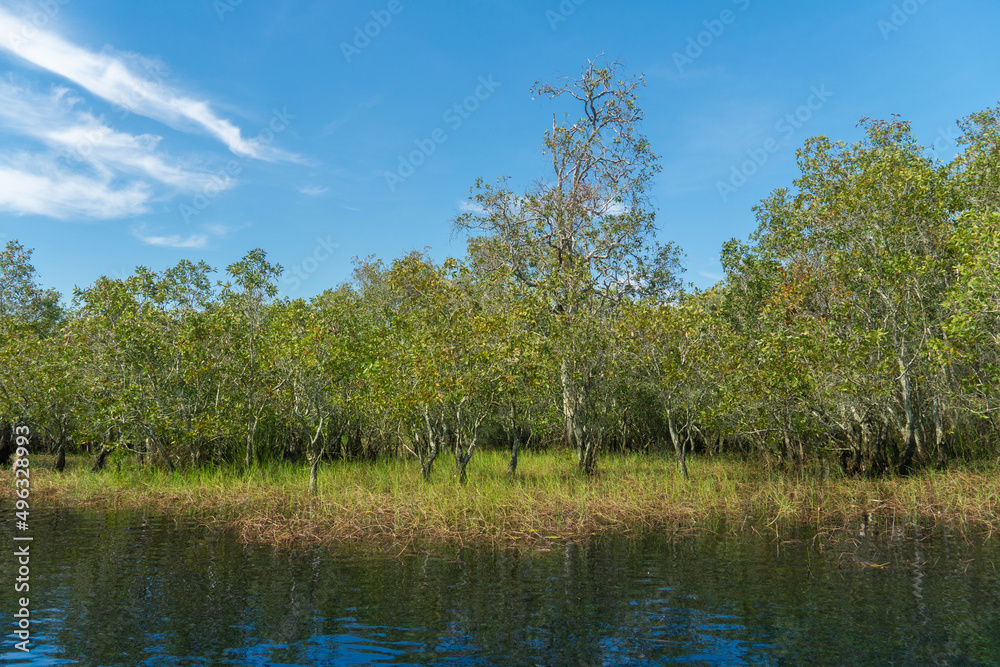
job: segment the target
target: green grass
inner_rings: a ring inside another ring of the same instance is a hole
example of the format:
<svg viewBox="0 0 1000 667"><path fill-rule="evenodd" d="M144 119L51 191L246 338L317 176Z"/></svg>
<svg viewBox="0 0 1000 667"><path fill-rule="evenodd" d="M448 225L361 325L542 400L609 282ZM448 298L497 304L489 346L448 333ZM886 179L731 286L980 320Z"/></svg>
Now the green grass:
<svg viewBox="0 0 1000 667"><path fill-rule="evenodd" d="M788 526L807 524L828 532L861 522L941 524L990 533L1000 525L1000 471L995 464L879 480L836 479L827 481L767 471L759 463L725 459L694 458L689 462L690 480L681 479L671 458L634 455L606 455L600 459L597 474L589 480L577 473L572 455L564 452L531 453L522 457L517 477L507 477L504 452L479 452L470 464L468 484L458 484L450 457L437 460L431 482L425 483L414 460L388 459L373 463L333 462L321 465L318 496L307 496L308 471L305 465L272 464L245 473L237 468L200 468L173 473L128 464L92 474L85 459L72 457L64 474L47 469L46 456L32 458L32 506L82 506L105 509L173 512L234 531L248 541L282 543L359 541L400 546L430 540L483 543L542 543L552 539L573 539L604 532L633 533L650 531L751 530L776 532ZM4 472L0 497L12 502L14 488L10 472Z"/></svg>

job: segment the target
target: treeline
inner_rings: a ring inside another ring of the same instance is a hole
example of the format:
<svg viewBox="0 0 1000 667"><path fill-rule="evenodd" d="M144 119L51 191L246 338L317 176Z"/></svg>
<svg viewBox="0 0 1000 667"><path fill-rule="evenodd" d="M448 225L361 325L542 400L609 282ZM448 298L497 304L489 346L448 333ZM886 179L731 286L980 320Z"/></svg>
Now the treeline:
<svg viewBox="0 0 1000 667"><path fill-rule="evenodd" d="M429 479L435 461L445 456L461 480L477 447L508 447L513 474L523 447L572 447L582 473L594 472L600 451L673 452L684 475L686 453L753 455L768 465L876 476L1000 453L1000 106L963 120L960 155L946 164L918 144L906 121L863 121L865 139L849 144L814 137L798 153L801 177L754 208L760 225L747 244L731 240L722 251L726 278L709 291L680 289L678 249L658 244L648 189L658 164L638 126L642 116L634 96L642 81L622 76L617 63L587 63L580 78L561 87L536 84L537 96L581 100L586 114L576 122L555 123L543 142L554 172L547 181L517 194L502 180L473 187L474 209L454 222L469 237L468 256L438 264L417 251L393 261L358 260L353 281L308 300L277 299L279 268L259 248L226 269L226 281L216 282L208 264L184 261L162 273L139 267L128 279L101 278L61 309L57 295L38 286L27 249L10 241L0 257L0 422L29 424L55 453L86 443L168 468L302 458L310 462L312 491L320 459L411 455Z"/></svg>

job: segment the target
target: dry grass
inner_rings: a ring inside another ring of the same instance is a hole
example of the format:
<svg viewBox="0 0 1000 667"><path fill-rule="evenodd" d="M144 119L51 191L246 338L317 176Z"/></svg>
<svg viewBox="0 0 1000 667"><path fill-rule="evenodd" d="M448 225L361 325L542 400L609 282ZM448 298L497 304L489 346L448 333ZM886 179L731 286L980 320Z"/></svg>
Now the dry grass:
<svg viewBox="0 0 1000 667"><path fill-rule="evenodd" d="M199 469L174 474L127 466L95 475L79 459L62 474L43 468L48 462L32 459L32 506L83 506L111 510L163 510L234 531L247 541L274 543L327 543L351 541L403 548L414 542L439 541L543 544L550 539L575 539L604 532L768 530L772 532L808 523L821 530L835 530L858 522L917 523L930 528L942 525L989 535L1000 526L1000 470L994 465L880 480L839 479L824 481L769 472L753 463L722 459L694 459L690 464L691 480L680 479L671 460L633 455L603 457L596 477L588 481L577 474L569 453L547 453L524 456L516 479L504 476L504 455L480 452L470 465L470 481L465 487L456 483L447 459L438 462L432 483L424 483L413 461L393 460L370 463L332 463L322 467L319 496L306 495L307 471L303 466L272 466L246 473L228 469ZM14 500L11 473L0 473L0 499Z"/></svg>

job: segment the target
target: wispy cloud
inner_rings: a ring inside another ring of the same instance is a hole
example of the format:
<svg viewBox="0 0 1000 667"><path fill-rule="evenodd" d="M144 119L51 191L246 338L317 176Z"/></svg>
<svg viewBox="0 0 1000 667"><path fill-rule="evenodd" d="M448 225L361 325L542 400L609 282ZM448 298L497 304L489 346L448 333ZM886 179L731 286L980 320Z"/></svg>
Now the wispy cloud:
<svg viewBox="0 0 1000 667"><path fill-rule="evenodd" d="M62 219L80 216L101 219L126 217L147 212L147 203L153 194L147 184L138 182L116 187L111 176L106 174L95 176L65 172L52 156L40 156L22 153L9 156L0 156L0 208L18 214L33 214Z"/></svg>
<svg viewBox="0 0 1000 667"><path fill-rule="evenodd" d="M186 131L197 127L224 143L237 155L265 160L284 160L292 157L273 147L243 137L239 128L228 120L218 116L207 101L189 96L164 83L159 73L161 69L154 60L135 54L96 53L74 45L48 30L38 29L31 39L19 38L24 21L0 7L0 35L6 35L6 39L0 38L0 48L44 69L61 76L102 98L129 111L151 118L179 130ZM139 70L145 70L147 77Z"/></svg>
<svg viewBox="0 0 1000 667"><path fill-rule="evenodd" d="M96 53L71 43L48 29L34 25L29 38L22 19L8 7L0 6L0 53L7 52L73 83L72 87L58 85L43 92L11 76L0 79L0 138L8 145L18 146L18 152L0 151L0 210L65 219L76 217L110 219L147 213L149 202L170 197L180 191L195 193L202 191L215 173L198 160L174 157L162 150L163 137L153 133L131 134L89 110L82 96L86 90L118 106L126 114L137 113L184 132L203 132L223 142L236 155L264 160L302 160L269 144L279 125L282 130L292 116L286 110L276 111L257 138L246 139L236 125L214 113L208 101L182 92L164 81L164 67L156 61L136 54L116 53L108 48ZM149 243L195 247L203 241L197 234L187 238L145 235ZM211 180L215 192L235 186L235 179ZM25 145L25 138L37 148Z"/></svg>
<svg viewBox="0 0 1000 667"><path fill-rule="evenodd" d="M144 222L138 222L131 225L130 230L133 236L144 244L158 247L171 248L189 248L200 249L204 248L214 239L225 238L246 225L236 227L221 223L210 223L203 226L200 232L185 234L165 234L151 228L149 224Z"/></svg>
<svg viewBox="0 0 1000 667"><path fill-rule="evenodd" d="M466 213L482 214L485 213L485 209L477 203L466 200L462 200L458 202L458 208L461 212Z"/></svg>
<svg viewBox="0 0 1000 667"><path fill-rule="evenodd" d="M144 223L137 223L131 226L131 234L146 245L171 248L190 248L201 249L207 245L209 238L208 234L198 233L183 236L178 234L162 235L150 233L148 225Z"/></svg>
<svg viewBox="0 0 1000 667"><path fill-rule="evenodd" d="M3 129L39 140L71 163L85 163L102 173L121 171L152 179L180 189L195 190L203 185L207 172L164 156L157 151L161 137L149 134L133 135L117 131L90 113L79 108L84 101L65 88L56 88L48 95L39 94L26 87L0 80L0 125Z"/></svg>
<svg viewBox="0 0 1000 667"><path fill-rule="evenodd" d="M307 187L299 187L298 189L301 194L309 196L317 196L325 193L330 189L325 186L309 186Z"/></svg>
<svg viewBox="0 0 1000 667"><path fill-rule="evenodd" d="M605 205L603 212L604 215L617 216L625 214L627 210L626 206L622 203L613 201L608 201Z"/></svg>
<svg viewBox="0 0 1000 667"><path fill-rule="evenodd" d="M228 225L223 223L209 223L204 226L204 229L214 237L219 238L224 238L239 230L250 226L249 223L237 226Z"/></svg>

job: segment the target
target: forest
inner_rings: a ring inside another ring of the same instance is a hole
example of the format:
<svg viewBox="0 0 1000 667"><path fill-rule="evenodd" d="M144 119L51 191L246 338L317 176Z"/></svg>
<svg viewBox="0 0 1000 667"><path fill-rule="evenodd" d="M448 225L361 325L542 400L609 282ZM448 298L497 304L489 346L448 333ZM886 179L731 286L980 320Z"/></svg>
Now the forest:
<svg viewBox="0 0 1000 667"><path fill-rule="evenodd" d="M920 144L905 119L860 120L863 138L853 144L814 136L797 151L799 177L754 207L758 226L746 242L733 239L720 250L726 277L709 290L683 286L681 249L661 241L650 191L659 170L658 158L641 132L640 77L626 76L618 63L587 63L578 78L537 84L533 92L568 108L544 134L542 149L550 165L543 179L519 189L510 178L476 180L470 195L473 207L451 222L467 242L467 255L436 262L419 250L388 261L372 257L355 260L353 280L308 299L278 298L279 267L258 247L219 273L205 262L184 261L160 273L139 265L128 278L103 277L65 298L40 284L28 248L11 239L0 252L0 441L8 465L14 452L11 424L31 425L34 453L51 452L59 469L68 454L88 452L98 469L109 459L170 470L222 465L251 468L273 460L299 461L309 469L313 494L321 461L409 457L425 478L448 473L464 484L477 449L505 450L514 476L520 456L544 449L569 448L582 476L596 473L602 453L620 451L672 457L685 477L687 455L744 457L777 470L805 470L824 476L875 477L1000 457L1000 106L961 119L959 153L945 162Z"/></svg>

